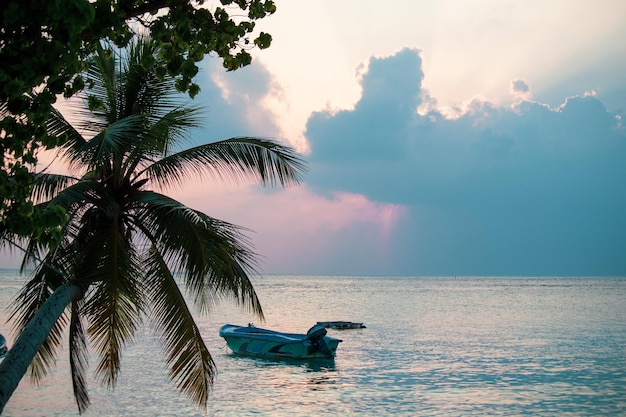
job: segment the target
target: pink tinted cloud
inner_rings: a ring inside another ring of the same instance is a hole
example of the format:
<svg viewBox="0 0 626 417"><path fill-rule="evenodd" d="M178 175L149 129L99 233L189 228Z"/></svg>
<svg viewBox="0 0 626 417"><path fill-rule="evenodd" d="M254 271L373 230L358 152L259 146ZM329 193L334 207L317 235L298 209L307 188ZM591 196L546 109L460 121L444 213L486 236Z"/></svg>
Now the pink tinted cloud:
<svg viewBox="0 0 626 417"><path fill-rule="evenodd" d="M301 273L325 269L320 264L343 253L349 258L356 250L360 256L385 257L394 229L406 214L406 207L398 205L375 203L361 195L337 192L328 197L318 196L305 186L295 187L284 190L267 191L250 186L238 187L230 185L205 187L198 184L189 184L183 191L174 196L190 206L212 216L251 229L247 234L262 260L260 270L264 273Z"/></svg>

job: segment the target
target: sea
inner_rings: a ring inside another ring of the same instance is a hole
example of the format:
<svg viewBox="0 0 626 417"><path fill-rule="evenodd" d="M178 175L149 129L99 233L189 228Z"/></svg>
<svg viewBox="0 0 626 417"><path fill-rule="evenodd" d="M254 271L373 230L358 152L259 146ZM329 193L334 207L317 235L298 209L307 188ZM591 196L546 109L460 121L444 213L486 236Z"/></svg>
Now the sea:
<svg viewBox="0 0 626 417"><path fill-rule="evenodd" d="M516 416L626 416L626 278L564 277L394 277L372 276L255 276L254 283L265 312L265 322L225 300L206 315L196 314L196 319L219 370L206 410L199 410L174 388L167 376L159 339L151 332L149 323L139 332L136 342L125 348L120 378L113 391L101 386L92 377L89 381L91 405L83 416ZM342 339L334 361L280 361L237 356L230 351L217 332L224 323L252 324L280 331L304 333L318 321L363 321L366 329L328 330L329 335ZM66 350L58 358L55 372L37 387L25 377L5 408L3 416L79 416L72 397ZM15 271L3 269L0 273L0 330L10 344L14 338L5 308L26 279ZM93 359L90 370L92 375L97 361Z"/></svg>

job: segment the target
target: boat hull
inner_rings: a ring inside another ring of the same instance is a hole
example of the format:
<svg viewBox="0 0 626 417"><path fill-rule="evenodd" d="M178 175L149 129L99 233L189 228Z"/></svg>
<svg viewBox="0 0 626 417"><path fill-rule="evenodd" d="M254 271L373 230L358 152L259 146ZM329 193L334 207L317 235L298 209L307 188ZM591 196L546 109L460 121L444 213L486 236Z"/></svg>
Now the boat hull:
<svg viewBox="0 0 626 417"><path fill-rule="evenodd" d="M230 349L234 353L242 355L284 359L330 359L334 358L340 339L335 338L324 335L317 339L312 339L306 334L283 333L251 326L241 326L226 324L220 328L220 336L225 339ZM320 339L322 339L328 350L320 348Z"/></svg>

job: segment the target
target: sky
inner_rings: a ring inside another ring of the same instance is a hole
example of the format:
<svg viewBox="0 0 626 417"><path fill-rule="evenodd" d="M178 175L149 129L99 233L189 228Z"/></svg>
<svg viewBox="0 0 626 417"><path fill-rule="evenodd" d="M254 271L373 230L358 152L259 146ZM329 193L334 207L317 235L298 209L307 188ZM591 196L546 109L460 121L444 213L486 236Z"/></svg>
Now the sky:
<svg viewBox="0 0 626 417"><path fill-rule="evenodd" d="M268 274L471 276L626 276L626 33L626 2L621 0L467 1L276 0L277 13L257 25L273 36L272 46L265 51L253 50L253 65L227 74L216 57L205 59L197 79L202 89L196 100L206 108L205 125L191 135L193 144L240 136L272 138L295 147L309 164L303 185L286 189L267 189L254 184L190 183L173 195L192 207L249 229L248 235L261 259L259 273Z"/></svg>

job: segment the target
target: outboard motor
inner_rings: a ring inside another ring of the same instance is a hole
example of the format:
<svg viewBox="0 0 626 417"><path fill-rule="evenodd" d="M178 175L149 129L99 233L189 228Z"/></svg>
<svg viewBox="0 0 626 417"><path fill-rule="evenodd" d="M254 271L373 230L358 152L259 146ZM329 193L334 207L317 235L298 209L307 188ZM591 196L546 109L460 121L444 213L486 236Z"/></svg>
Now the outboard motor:
<svg viewBox="0 0 626 417"><path fill-rule="evenodd" d="M311 343L311 351L313 352L318 351L322 353L326 359L331 359L335 357L332 352L326 343L323 337L327 334L327 330L322 326L317 324L309 329L307 333L307 338Z"/></svg>

